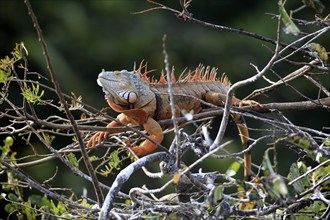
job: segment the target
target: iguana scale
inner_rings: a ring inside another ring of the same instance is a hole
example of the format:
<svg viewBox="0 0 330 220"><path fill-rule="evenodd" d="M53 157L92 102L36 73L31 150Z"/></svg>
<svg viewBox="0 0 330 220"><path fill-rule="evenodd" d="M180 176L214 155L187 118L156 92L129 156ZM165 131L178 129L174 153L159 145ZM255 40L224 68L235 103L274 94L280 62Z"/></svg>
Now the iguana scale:
<svg viewBox="0 0 330 220"><path fill-rule="evenodd" d="M172 114L168 92L168 88L167 81L163 73L159 80L150 79L147 75L150 71L145 70L142 74L142 66L137 70L129 71L125 70L119 71L103 71L98 75L97 83L102 87L105 94L105 98L112 109L117 112L122 113L117 116L117 120L123 124L142 125L149 135L149 139L144 140L139 146L131 148L136 155L140 156L148 153L158 148L152 141L160 144L163 139L163 130L157 121L171 118ZM190 71L184 77L182 73L178 80L176 80L172 71L172 91L174 99L176 117L181 117L184 111L198 113L204 108L203 101L222 107L226 99L226 94L231 84L226 75L223 75L218 79L216 69L200 65L194 71ZM247 126L240 116L236 115L233 117L239 131L244 148L246 148L248 143L249 137ZM88 147L94 146L101 143L102 139L108 136L110 132L97 132L87 143ZM251 162L251 155L247 152L244 158L245 164L244 175L246 179L250 176ZM243 101L233 97L233 105L237 106L250 105L261 105L256 102L251 100ZM116 121L112 121L107 127L117 127L122 125Z"/></svg>

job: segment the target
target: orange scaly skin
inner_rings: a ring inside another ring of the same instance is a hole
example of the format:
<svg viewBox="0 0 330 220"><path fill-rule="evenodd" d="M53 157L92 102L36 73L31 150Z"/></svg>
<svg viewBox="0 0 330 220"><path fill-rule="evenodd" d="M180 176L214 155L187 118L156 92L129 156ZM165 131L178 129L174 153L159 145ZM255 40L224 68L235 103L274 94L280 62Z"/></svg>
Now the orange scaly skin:
<svg viewBox="0 0 330 220"><path fill-rule="evenodd" d="M163 139L162 127L156 121L166 119L170 119L172 115L169 99L167 82L163 73L158 81L151 80L147 76L147 71L141 73L142 69L141 65L139 69L130 72L125 70L119 71L102 71L99 75L97 82L103 89L105 93L105 97L110 107L121 114L117 115L117 120L124 124L142 125L149 135L149 140L147 139L138 146L130 148L139 156L149 153L157 148L156 144L152 143L151 140L160 144ZM201 103L204 101L218 106L222 106L226 100L226 95L231 83L225 75L218 79L216 69L207 67L199 66L194 71L190 72L184 77L180 76L177 82L172 72L172 89L175 107L175 113L177 117L181 117L183 112L190 112L192 109L194 113L200 112L205 106ZM249 139L248 129L239 116L233 116L240 133L243 146L247 148L247 143ZM101 143L102 139L108 136L110 132L98 132L88 141L87 146L90 147ZM250 175L251 161L251 154L245 154L245 176L247 179ZM261 105L254 101L241 101L237 98L233 98L233 105L237 106L250 105ZM107 127L117 127L122 125L113 120Z"/></svg>

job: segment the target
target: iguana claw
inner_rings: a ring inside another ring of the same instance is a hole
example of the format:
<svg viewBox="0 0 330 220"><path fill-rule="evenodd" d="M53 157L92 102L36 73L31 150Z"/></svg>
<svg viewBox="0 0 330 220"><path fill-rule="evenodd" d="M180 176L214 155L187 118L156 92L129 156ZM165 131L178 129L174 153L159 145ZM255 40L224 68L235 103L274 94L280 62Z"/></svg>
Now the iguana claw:
<svg viewBox="0 0 330 220"><path fill-rule="evenodd" d="M132 147L129 141L125 141L125 142L132 150L135 154L139 156L144 155L156 149L158 144L162 143L163 137L162 129L160 126L157 121L150 117L148 117L142 124L142 125L149 135L150 135L149 138L144 141L138 146L136 147ZM122 114L118 115L117 117L117 121L113 121L109 123L107 127L119 127L123 125L124 124L129 124L136 125L140 124L138 123L130 117L122 113ZM103 132L98 132L92 136L90 140L88 141L86 146L89 147L95 147L97 144L100 145L102 141L102 139L106 139L109 136L110 132L105 132L101 131ZM133 112L131 112L126 112L126 114L129 114ZM120 123L116 122L119 121Z"/></svg>
<svg viewBox="0 0 330 220"><path fill-rule="evenodd" d="M102 141L102 138L105 139L109 136L110 133L109 132L105 132L101 131L103 132L98 132L92 136L90 140L88 141L86 145L88 148L92 147L96 147L96 145L100 145Z"/></svg>

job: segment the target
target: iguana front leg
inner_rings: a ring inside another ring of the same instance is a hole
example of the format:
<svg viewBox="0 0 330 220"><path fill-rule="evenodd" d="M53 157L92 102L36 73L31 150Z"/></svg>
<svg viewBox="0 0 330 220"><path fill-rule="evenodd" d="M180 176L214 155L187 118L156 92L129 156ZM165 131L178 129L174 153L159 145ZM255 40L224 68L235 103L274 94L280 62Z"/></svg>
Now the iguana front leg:
<svg viewBox="0 0 330 220"><path fill-rule="evenodd" d="M115 127L120 127L124 126L121 124L125 124L125 125L130 123L133 125L138 125L138 123L126 115L122 113L117 116L117 120L121 122L121 123L116 122L118 121L113 121L107 125L108 128ZM95 147L97 144L100 145L102 141L102 139L106 139L111 133L106 131L100 131L93 135L87 144L87 147Z"/></svg>
<svg viewBox="0 0 330 220"><path fill-rule="evenodd" d="M146 154L156 149L158 144L162 142L163 138L163 132L161 127L153 118L149 117L142 124L142 125L149 135L150 135L148 140L143 141L140 145L136 147L132 147L130 146L134 153L139 156ZM117 121L113 121L109 123L107 127L120 127L123 125L121 124L126 124L139 125L139 123L135 120L128 116L123 113L119 114L116 119L122 123L118 123ZM111 132L98 132L87 142L87 147L95 147L97 142L97 144L101 144L102 140L103 139L107 138L110 133ZM156 142L157 144L154 143L152 141Z"/></svg>
<svg viewBox="0 0 330 220"><path fill-rule="evenodd" d="M149 138L142 142L139 146L131 148L134 152L135 154L139 156L144 155L150 152L155 150L157 147L158 146L156 145L161 143L163 139L163 132L161 126L158 124L159 123L152 118L150 116L144 124L143 122L143 126L144 128L150 136L149 137ZM151 141L158 143L156 144Z"/></svg>

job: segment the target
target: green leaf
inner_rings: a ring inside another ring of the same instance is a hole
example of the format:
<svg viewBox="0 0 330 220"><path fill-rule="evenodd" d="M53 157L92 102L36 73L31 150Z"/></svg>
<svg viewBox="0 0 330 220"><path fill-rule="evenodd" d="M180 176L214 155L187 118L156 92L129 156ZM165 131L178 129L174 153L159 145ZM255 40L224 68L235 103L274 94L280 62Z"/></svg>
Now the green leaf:
<svg viewBox="0 0 330 220"><path fill-rule="evenodd" d="M74 142L78 142L78 140L75 134L72 138L73 143Z"/></svg>
<svg viewBox="0 0 330 220"><path fill-rule="evenodd" d="M93 207L93 204L89 204L86 199L83 199L80 204L86 207L91 208Z"/></svg>
<svg viewBox="0 0 330 220"><path fill-rule="evenodd" d="M317 58L323 61L324 62L326 62L328 59L328 57L326 49L321 45L317 43L311 42L313 43L309 43L306 47L307 48L311 51L313 57Z"/></svg>
<svg viewBox="0 0 330 220"><path fill-rule="evenodd" d="M314 172L314 174L313 179L314 177L316 181L318 181L323 178L330 173L330 163L329 165L321 167Z"/></svg>
<svg viewBox="0 0 330 220"><path fill-rule="evenodd" d="M297 163L293 163L290 168L290 171L288 175L288 179L291 181L294 180L307 172L308 170L306 166L303 162L299 162ZM303 192L308 185L309 187L310 183L307 175L294 182L292 185L294 188L294 189L298 194Z"/></svg>
<svg viewBox="0 0 330 220"><path fill-rule="evenodd" d="M326 207L324 203L320 201L315 201L311 206L311 210L312 212L317 214L319 213L321 209L325 209Z"/></svg>
<svg viewBox="0 0 330 220"><path fill-rule="evenodd" d="M229 167L226 172L226 175L231 177L232 176L236 175L236 174L239 169L241 165L240 163L235 161L235 162L232 163Z"/></svg>
<svg viewBox="0 0 330 220"><path fill-rule="evenodd" d="M31 204L37 205L39 207L45 206L49 206L50 205L50 201L46 198L42 196L38 195L31 195L30 197L29 195L28 201L32 203Z"/></svg>
<svg viewBox="0 0 330 220"><path fill-rule="evenodd" d="M38 210L32 209L32 206L30 202L23 202L24 206L21 207L21 210L22 214L26 216L26 219L30 220L34 220L37 219L38 214L37 211Z"/></svg>
<svg viewBox="0 0 330 220"><path fill-rule="evenodd" d="M310 149L311 145L310 141L300 136L295 136L287 140L288 142L293 144L301 148L306 149Z"/></svg>
<svg viewBox="0 0 330 220"><path fill-rule="evenodd" d="M299 28L296 26L286 11L282 3L282 1L279 1L279 12L281 16L283 24L284 24L284 29L285 33L289 34L293 34L293 35L297 36L300 32Z"/></svg>
<svg viewBox="0 0 330 220"><path fill-rule="evenodd" d="M59 201L57 206L58 208L59 214L63 214L67 209L67 207L64 203Z"/></svg>
<svg viewBox="0 0 330 220"><path fill-rule="evenodd" d="M274 192L278 195L281 195L285 197L288 195L288 190L286 185L282 177L281 176L276 174L277 175L273 176L273 188Z"/></svg>
<svg viewBox="0 0 330 220"><path fill-rule="evenodd" d="M214 195L214 201L216 202L222 199L223 198L223 194L224 188L221 184L220 186L216 187Z"/></svg>
<svg viewBox="0 0 330 220"><path fill-rule="evenodd" d="M268 155L270 150L272 150L272 148L270 148L266 150L264 154L262 165L262 169L265 175L266 176L270 176L274 174L274 170L272 166L272 164L270 160L269 155Z"/></svg>
<svg viewBox="0 0 330 220"><path fill-rule="evenodd" d="M16 209L14 205L10 203L9 203L5 205L4 209L7 213L11 213L12 212Z"/></svg>
<svg viewBox="0 0 330 220"><path fill-rule="evenodd" d="M0 83L3 83L7 81L10 74L10 73L5 72L4 70L0 69Z"/></svg>
<svg viewBox="0 0 330 220"><path fill-rule="evenodd" d="M51 210L55 215L59 215L59 210L55 204L54 204L53 200L50 200L50 206Z"/></svg>
<svg viewBox="0 0 330 220"><path fill-rule="evenodd" d="M104 176L109 176L107 175L111 174L113 169L120 170L121 161L122 161L120 157L119 156L119 150L116 150L112 152L109 159L110 159L108 163L105 166L106 170L104 170L102 169L100 174Z"/></svg>
<svg viewBox="0 0 330 220"><path fill-rule="evenodd" d="M38 84L36 84L36 85L32 83L31 86L27 86L29 85L25 83L23 87L21 89L22 92L21 93L27 101L32 103L33 104L39 104L37 105L45 104L45 102L41 99L44 94L44 90L39 91L40 88Z"/></svg>
<svg viewBox="0 0 330 220"><path fill-rule="evenodd" d="M16 46L12 52L11 53L12 57L10 58L9 56L5 56L5 58L1 59L0 60L0 83L4 83L12 77L12 70L14 69L15 63L22 59L23 54L22 53L22 49L24 49L26 50L23 43L19 44L16 44Z"/></svg>
<svg viewBox="0 0 330 220"><path fill-rule="evenodd" d="M18 202L19 198L17 197L18 196L12 193L9 193L8 195L8 199L14 201L14 202Z"/></svg>
<svg viewBox="0 0 330 220"><path fill-rule="evenodd" d="M92 163L94 161L98 161L100 158L95 155L91 155L93 156L89 156L89 159Z"/></svg>
<svg viewBox="0 0 330 220"><path fill-rule="evenodd" d="M79 163L78 164L78 160L74 153L70 153L65 156L68 161L76 167L78 167Z"/></svg>
<svg viewBox="0 0 330 220"><path fill-rule="evenodd" d="M50 135L44 132L41 132L41 134L42 134L45 141L50 145L53 141L55 138L55 136L54 135Z"/></svg>
<svg viewBox="0 0 330 220"><path fill-rule="evenodd" d="M329 136L323 141L325 142L323 142L325 146L330 146L330 136Z"/></svg>

